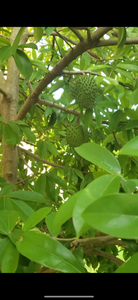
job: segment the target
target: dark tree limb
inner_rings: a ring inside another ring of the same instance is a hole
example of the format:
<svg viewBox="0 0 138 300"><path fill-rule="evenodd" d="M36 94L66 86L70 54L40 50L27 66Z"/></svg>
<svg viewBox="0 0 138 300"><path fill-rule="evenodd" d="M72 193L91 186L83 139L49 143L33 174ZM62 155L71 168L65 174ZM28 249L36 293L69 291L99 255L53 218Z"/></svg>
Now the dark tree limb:
<svg viewBox="0 0 138 300"><path fill-rule="evenodd" d="M15 120L19 120L24 118L27 113L31 108L38 100L38 97L50 82L60 75L64 68L66 67L81 54L91 48L92 48L96 47L101 37L110 30L113 28L111 27L99 27L91 36L91 37L90 41L86 40L86 39L79 43L64 56L55 66L49 73L47 73L37 86L28 97L23 105L21 109L18 113L15 118Z"/></svg>

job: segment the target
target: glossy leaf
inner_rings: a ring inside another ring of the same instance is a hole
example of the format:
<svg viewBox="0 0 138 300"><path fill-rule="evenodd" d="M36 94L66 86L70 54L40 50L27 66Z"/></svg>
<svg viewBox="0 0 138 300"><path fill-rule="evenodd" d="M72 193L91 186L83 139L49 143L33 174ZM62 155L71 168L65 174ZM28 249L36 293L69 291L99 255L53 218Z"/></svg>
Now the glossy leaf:
<svg viewBox="0 0 138 300"><path fill-rule="evenodd" d="M21 27L19 30L13 43L12 46L13 56L16 52L16 50L20 41L21 37L22 36L25 29L25 27Z"/></svg>
<svg viewBox="0 0 138 300"><path fill-rule="evenodd" d="M12 147L17 143L17 134L14 132L9 124L5 124L4 127L3 132L5 140L8 145Z"/></svg>
<svg viewBox="0 0 138 300"><path fill-rule="evenodd" d="M13 207L18 213L21 219L25 222L28 218L29 217L34 213L34 210L27 204L23 201L22 201L15 199L11 198L10 200L13 206Z"/></svg>
<svg viewBox="0 0 138 300"><path fill-rule="evenodd" d="M112 194L119 192L120 179L119 176L111 175L104 175L96 179L89 184L87 186L82 192L78 198L78 199L75 204L73 212L73 223L76 231L77 237L78 238L85 230L89 229L90 226L83 219L81 215L82 213L86 208L88 206L99 198L105 195Z"/></svg>
<svg viewBox="0 0 138 300"><path fill-rule="evenodd" d="M10 42L9 39L5 38L1 36L0 37L0 43L5 44L4 47L5 45L10 46Z"/></svg>
<svg viewBox="0 0 138 300"><path fill-rule="evenodd" d="M38 178L36 182L35 183L35 187L34 191L39 193L43 195L45 193L46 185L46 175L45 174L41 174Z"/></svg>
<svg viewBox="0 0 138 300"><path fill-rule="evenodd" d="M26 126L22 126L21 128L24 134L25 134L29 141L33 142L34 143L36 139L34 134L30 129L30 128Z"/></svg>
<svg viewBox="0 0 138 300"><path fill-rule="evenodd" d="M26 44L22 44L18 45L18 48L29 48L36 49L37 51L38 48L36 44L32 43L28 43Z"/></svg>
<svg viewBox="0 0 138 300"><path fill-rule="evenodd" d="M137 229L138 225L138 195L134 194L123 194L119 194L109 195L100 198L87 207L82 216L87 223L96 229L103 232L107 234L114 235L112 236L128 239L138 239L138 233Z"/></svg>
<svg viewBox="0 0 138 300"><path fill-rule="evenodd" d="M138 273L138 253L135 254L125 263L116 270L115 273Z"/></svg>
<svg viewBox="0 0 138 300"><path fill-rule="evenodd" d="M121 173L121 169L119 163L112 153L110 152L105 148L97 144L93 143L84 143L86 144L82 144L80 147L76 147L75 149L78 154L92 163L93 163L103 169L112 174L119 174Z"/></svg>
<svg viewBox="0 0 138 300"><path fill-rule="evenodd" d="M40 42L39 41L41 38L43 34L43 28L41 27L34 27L34 37L36 41L36 42Z"/></svg>
<svg viewBox="0 0 138 300"><path fill-rule="evenodd" d="M22 74L24 75L26 79L29 79L33 71L32 65L27 55L21 50L17 49L15 54L14 56L15 62L17 66L17 67L21 73Z"/></svg>
<svg viewBox="0 0 138 300"><path fill-rule="evenodd" d="M16 248L14 244L9 240L8 244L5 251L4 256L2 260L2 262L1 269L2 273L15 273L16 269L17 269L19 257L19 253Z"/></svg>
<svg viewBox="0 0 138 300"><path fill-rule="evenodd" d="M42 208L33 213L26 221L24 224L23 229L23 231L27 231L36 225L43 219L45 218L47 214L51 211L51 208L47 207L43 207L45 208Z"/></svg>
<svg viewBox="0 0 138 300"><path fill-rule="evenodd" d="M112 113L111 119L109 124L109 128L110 132L114 132L112 131L116 130L117 127L121 119L123 112L120 110L116 111L113 115Z"/></svg>
<svg viewBox="0 0 138 300"><path fill-rule="evenodd" d="M136 187L136 183L134 181L130 179L126 180L123 178L121 178L121 183L123 188L126 193L131 193L135 191Z"/></svg>
<svg viewBox="0 0 138 300"><path fill-rule="evenodd" d="M0 239L0 266L2 264L2 260L4 256L5 252L6 249L9 241L9 239L7 236L6 238Z"/></svg>
<svg viewBox="0 0 138 300"><path fill-rule="evenodd" d="M38 153L40 157L41 158L45 158L46 156L47 150L47 146L45 141L41 140L39 140L38 142L37 140L37 145Z"/></svg>
<svg viewBox="0 0 138 300"><path fill-rule="evenodd" d="M78 263L78 262L72 253L65 247L60 243L54 239L46 235L41 233L37 233L32 231L28 231L22 235L20 239L21 240L16 243L18 251L23 255L32 260L40 264L59 271L69 273L79 273L83 271L82 269L82 265Z"/></svg>
<svg viewBox="0 0 138 300"><path fill-rule="evenodd" d="M0 49L0 65L3 65L1 64L12 56L12 46L5 46L1 48Z"/></svg>
<svg viewBox="0 0 138 300"><path fill-rule="evenodd" d="M0 197L4 195L6 195L14 189L16 187L12 184L10 184L5 186L1 189L0 193Z"/></svg>
<svg viewBox="0 0 138 300"><path fill-rule="evenodd" d="M15 227L16 223L18 220L19 215L18 214L16 211L9 211L4 210L0 211L0 232L3 234L9 235L7 234L10 233L13 229Z"/></svg>
<svg viewBox="0 0 138 300"><path fill-rule="evenodd" d="M48 37L51 33L52 33L52 30L53 32L56 27L47 27L45 30L45 31Z"/></svg>
<svg viewBox="0 0 138 300"><path fill-rule="evenodd" d="M126 70L131 71L138 72L138 68L137 64L131 64L123 62L122 63L118 63L117 66L118 67L122 68L123 69L128 69Z"/></svg>
<svg viewBox="0 0 138 300"><path fill-rule="evenodd" d="M46 145L49 151L56 157L57 155L57 150L54 144L50 143L51 142L46 142Z"/></svg>
<svg viewBox="0 0 138 300"><path fill-rule="evenodd" d="M119 155L125 155L134 156L138 156L138 136L134 137L136 138L133 138L126 143L122 148L119 153Z"/></svg>
<svg viewBox="0 0 138 300"><path fill-rule="evenodd" d="M41 203L46 203L46 201L44 197L40 194L36 192L30 191L15 191L10 193L7 195L11 198L22 200L27 201L29 201Z"/></svg>
<svg viewBox="0 0 138 300"><path fill-rule="evenodd" d="M81 195L82 191L80 191L70 197L65 203L61 205L55 216L55 218L53 224L53 230L57 231L57 233L59 229L60 230L62 224L64 224L72 215L75 204L79 196Z"/></svg>
<svg viewBox="0 0 138 300"><path fill-rule="evenodd" d="M126 39L126 28L124 27L118 27L118 48L122 48L124 46Z"/></svg>
<svg viewBox="0 0 138 300"><path fill-rule="evenodd" d="M60 232L60 227L58 227L54 226L54 220L57 213L58 212L51 212L51 213L47 215L45 219L47 227L48 227L48 229L52 236L58 236L58 235Z"/></svg>

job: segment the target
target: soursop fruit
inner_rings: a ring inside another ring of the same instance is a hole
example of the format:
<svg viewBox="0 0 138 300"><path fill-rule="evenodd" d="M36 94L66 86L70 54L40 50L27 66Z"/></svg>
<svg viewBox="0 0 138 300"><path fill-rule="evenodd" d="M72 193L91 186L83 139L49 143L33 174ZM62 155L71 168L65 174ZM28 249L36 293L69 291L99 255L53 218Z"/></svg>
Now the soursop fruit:
<svg viewBox="0 0 138 300"><path fill-rule="evenodd" d="M89 141L89 134L86 128L85 127L85 126L77 124L72 124L68 126L66 130L66 137L67 143L68 143L70 147L78 147L84 143L90 142Z"/></svg>
<svg viewBox="0 0 138 300"><path fill-rule="evenodd" d="M98 89L94 76L90 75L80 75L78 76L70 82L71 90L72 97L73 97L81 108L91 109L94 107Z"/></svg>

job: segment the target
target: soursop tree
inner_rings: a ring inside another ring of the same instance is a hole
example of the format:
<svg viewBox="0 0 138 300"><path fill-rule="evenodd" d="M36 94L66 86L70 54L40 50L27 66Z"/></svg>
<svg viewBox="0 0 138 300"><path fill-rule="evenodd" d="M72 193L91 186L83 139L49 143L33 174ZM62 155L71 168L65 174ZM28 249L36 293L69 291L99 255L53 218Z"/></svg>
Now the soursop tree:
<svg viewBox="0 0 138 300"><path fill-rule="evenodd" d="M137 65L138 41L137 37L138 27L27 27L0 27L0 139L1 158L0 197L0 273L60 273L115 273L138 272L138 247L137 242L138 198L137 194L138 178L138 109L137 105L138 91Z"/></svg>

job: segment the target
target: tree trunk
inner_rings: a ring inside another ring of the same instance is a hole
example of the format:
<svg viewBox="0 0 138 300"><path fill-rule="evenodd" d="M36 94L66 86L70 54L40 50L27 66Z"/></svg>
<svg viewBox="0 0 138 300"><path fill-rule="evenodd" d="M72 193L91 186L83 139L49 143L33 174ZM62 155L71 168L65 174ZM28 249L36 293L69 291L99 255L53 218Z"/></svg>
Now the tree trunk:
<svg viewBox="0 0 138 300"><path fill-rule="evenodd" d="M3 83L6 92L11 94L13 98L13 99L10 103L3 95L2 104L2 117L8 121L10 120L14 120L16 116L18 108L19 96L19 74L20 74L16 65L13 57L9 57L11 58L8 60L7 75L7 79L4 85L4 80ZM7 182L12 184L16 183L17 179L18 156L17 146L12 147L6 144L6 143L3 136L2 142L3 140L3 145L2 154L3 152L2 161L2 177L6 178ZM20 29L20 27L13 27L13 28L10 40L10 41L12 45ZM22 35L21 43L25 43L28 33L27 28L24 32L23 37Z"/></svg>

